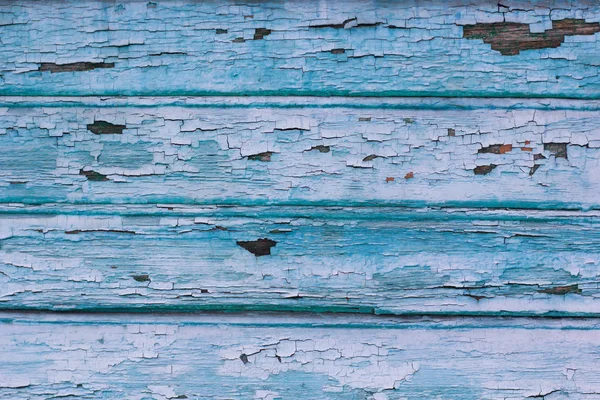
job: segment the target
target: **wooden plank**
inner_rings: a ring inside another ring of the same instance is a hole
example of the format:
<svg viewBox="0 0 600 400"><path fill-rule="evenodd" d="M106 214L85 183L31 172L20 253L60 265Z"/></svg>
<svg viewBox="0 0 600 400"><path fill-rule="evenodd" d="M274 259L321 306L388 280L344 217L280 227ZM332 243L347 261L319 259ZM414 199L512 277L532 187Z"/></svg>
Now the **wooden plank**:
<svg viewBox="0 0 600 400"><path fill-rule="evenodd" d="M337 317L329 315L304 317L223 315L187 317L177 316L57 316L1 314L0 342L4 345L0 357L0 399L44 399L55 397L122 399L174 399L178 398L229 399L394 399L418 398L469 399L510 399L541 398L600 399L599 328L597 320L561 321L521 319L495 320L420 320Z"/></svg>
<svg viewBox="0 0 600 400"><path fill-rule="evenodd" d="M334 208L304 207L240 208L161 206L66 206L58 204L38 207L4 206L0 215L0 309L160 311L257 310L325 311L412 315L420 314L598 316L600 245L597 212L434 210L405 210L397 208Z"/></svg>
<svg viewBox="0 0 600 400"><path fill-rule="evenodd" d="M448 206L542 208L597 208L600 204L600 146L599 103L595 101L537 100L401 99L202 98L198 99L165 98L160 101L150 98L110 99L38 98L2 98L0 127L0 202L151 203L232 204L240 205L297 204Z"/></svg>
<svg viewBox="0 0 600 400"><path fill-rule="evenodd" d="M257 94L300 95L489 96L600 98L599 53L600 5L593 1L534 0L526 2L467 1L393 2L369 0L244 3L184 0L164 2L142 1L116 2L67 0L49 3L3 0L0 5L0 30L4 54L0 62L0 95L158 95Z"/></svg>

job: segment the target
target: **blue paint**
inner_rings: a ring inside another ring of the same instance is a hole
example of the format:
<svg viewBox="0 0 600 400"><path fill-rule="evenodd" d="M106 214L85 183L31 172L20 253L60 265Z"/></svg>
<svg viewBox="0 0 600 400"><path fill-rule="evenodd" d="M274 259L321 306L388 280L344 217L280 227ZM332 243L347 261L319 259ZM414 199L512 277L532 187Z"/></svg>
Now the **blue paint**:
<svg viewBox="0 0 600 400"><path fill-rule="evenodd" d="M390 102L405 109L334 107L326 100L323 108L302 106L265 108L253 107L240 98L233 101L234 108L173 107L161 104L153 107L121 107L118 99L108 100L114 107L94 107L102 100L92 99L86 107L59 107L61 100L53 100L52 107L9 107L0 123L0 143L6 151L0 155L0 163L5 167L0 173L0 201L30 204L56 203L73 204L150 204L155 203L246 206L277 205L353 206L521 208L534 209L598 209L600 205L596 180L599 143L595 103L555 102L535 108L536 103L512 101L504 108L495 100L470 109L461 106L478 102L451 101L445 109L434 108L444 100L428 101L421 111L413 101ZM126 127L109 134L98 134L87 129L96 120ZM476 168L495 165L486 175L476 174ZM509 147L501 153L481 152L499 146ZM357 103L371 105L370 101L362 99ZM565 154L556 154L561 145ZM148 99L135 99L145 105ZM269 154L269 159L262 159L261 154Z"/></svg>
<svg viewBox="0 0 600 400"><path fill-rule="evenodd" d="M368 1L290 4L276 2L227 7L218 2L197 3L188 1L160 2L150 8L146 1L130 2L123 8L110 3L72 1L48 4L30 1L19 2L19 8L4 4L0 11L7 22L1 26L5 51L1 64L3 85L0 89L1 95L153 95L228 95L396 96L550 97L599 99L600 91L598 68L597 36L571 36L557 49L527 50L516 56L503 56L482 41L462 38L462 25L483 21L515 21L536 25L548 19L540 10L500 12L496 4L473 5L464 1L436 2L427 5L425 14L416 18L412 4L400 5L394 2ZM583 12L588 20L597 19L600 12L598 5L582 4L553 13L552 19L579 18ZM38 71L49 63L61 64L78 63L107 63L115 66L68 72ZM311 25L336 24L351 18L358 19L344 28L310 28ZM253 39L256 29L271 29L271 33L258 40ZM336 48L345 48L345 54L330 54ZM227 29L227 34L217 34L217 29Z"/></svg>

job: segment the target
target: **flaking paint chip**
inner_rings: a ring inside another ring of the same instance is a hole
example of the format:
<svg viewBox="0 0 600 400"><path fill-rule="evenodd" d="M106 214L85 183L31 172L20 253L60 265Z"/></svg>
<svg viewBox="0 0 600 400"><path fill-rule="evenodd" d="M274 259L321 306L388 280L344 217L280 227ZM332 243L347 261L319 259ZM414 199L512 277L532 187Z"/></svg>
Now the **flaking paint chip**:
<svg viewBox="0 0 600 400"><path fill-rule="evenodd" d="M271 255L271 248L275 246L277 243L276 241L266 238L261 238L254 241L237 241L236 244L245 249L255 255L256 257L268 255Z"/></svg>

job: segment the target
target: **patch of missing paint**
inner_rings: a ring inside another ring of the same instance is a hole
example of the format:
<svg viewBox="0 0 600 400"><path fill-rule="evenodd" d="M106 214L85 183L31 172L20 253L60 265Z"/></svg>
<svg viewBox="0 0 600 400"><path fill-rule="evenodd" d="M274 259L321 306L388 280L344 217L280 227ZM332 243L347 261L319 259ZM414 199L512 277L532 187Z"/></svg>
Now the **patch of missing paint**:
<svg viewBox="0 0 600 400"><path fill-rule="evenodd" d="M544 150L550 152L554 154L556 158L563 158L568 159L567 154L567 143L559 143L551 142L549 143L544 143Z"/></svg>
<svg viewBox="0 0 600 400"><path fill-rule="evenodd" d="M543 289L537 292L556 295L565 295L571 293L578 294L582 293L582 291L578 286L578 284L572 284L574 285L559 286Z"/></svg>
<svg viewBox="0 0 600 400"><path fill-rule="evenodd" d="M494 144L496 145L492 145L485 147L484 147L478 150L478 153L483 153L500 154L504 154L508 152L512 151L512 144Z"/></svg>
<svg viewBox="0 0 600 400"><path fill-rule="evenodd" d="M132 277L135 281L140 282L151 282L151 280L148 274L142 274L138 275L132 275Z"/></svg>
<svg viewBox="0 0 600 400"><path fill-rule="evenodd" d="M86 125L88 130L95 134L122 134L126 126L124 125L113 124L106 121L98 120L100 121L94 121L94 123Z"/></svg>
<svg viewBox="0 0 600 400"><path fill-rule="evenodd" d="M537 170L540 166L539 164L535 164L534 166L530 168L529 175L530 176L532 176Z"/></svg>
<svg viewBox="0 0 600 400"><path fill-rule="evenodd" d="M493 164L489 164L491 165L484 165L475 167L474 170L473 169L475 175L486 175L490 173L491 171L497 167L497 165Z"/></svg>
<svg viewBox="0 0 600 400"><path fill-rule="evenodd" d="M528 50L548 48L558 48L564 41L566 36L581 35L592 35L600 31L600 23L596 22L587 23L584 19L563 19L565 20L552 21L552 28L540 33L531 33L529 24L510 22L482 23L463 26L463 37L467 39L482 39L484 43L490 44L492 49L498 51L503 55L517 55L523 50Z"/></svg>
<svg viewBox="0 0 600 400"><path fill-rule="evenodd" d="M371 154L363 158L363 162L373 161L374 159L378 158L382 158L382 156L379 156L375 154Z"/></svg>
<svg viewBox="0 0 600 400"><path fill-rule="evenodd" d="M110 179L105 175L92 170L87 171L83 169L81 169L78 175L82 175L87 177L87 180L92 181L107 181Z"/></svg>
<svg viewBox="0 0 600 400"><path fill-rule="evenodd" d="M259 161L266 162L270 162L271 160L271 156L275 153L268 151L256 154L250 155L248 156L248 160Z"/></svg>
<svg viewBox="0 0 600 400"><path fill-rule="evenodd" d="M52 73L67 72L75 72L88 71L96 69L107 68L112 68L116 65L114 63L98 62L76 62L74 63L63 64L49 63L41 63L37 70L43 72L48 71Z"/></svg>
<svg viewBox="0 0 600 400"><path fill-rule="evenodd" d="M261 238L254 241L237 241L236 244L250 252L256 256L256 257L268 255L271 255L271 248L277 244L277 242L273 240L266 238Z"/></svg>
<svg viewBox="0 0 600 400"><path fill-rule="evenodd" d="M269 29L263 28L256 28L255 31L253 39L256 40L260 40L264 38L264 37L269 35L273 32Z"/></svg>
<svg viewBox="0 0 600 400"><path fill-rule="evenodd" d="M330 146L320 145L319 145L311 147L308 151L310 151L317 150L322 153L329 153L330 151Z"/></svg>
<svg viewBox="0 0 600 400"><path fill-rule="evenodd" d="M239 358L240 358L240 359L244 364L248 364L249 362L248 356L246 354L242 353Z"/></svg>
<svg viewBox="0 0 600 400"><path fill-rule="evenodd" d="M283 234L292 232L292 230L290 229L274 229L270 231L269 232L269 233L274 234Z"/></svg>

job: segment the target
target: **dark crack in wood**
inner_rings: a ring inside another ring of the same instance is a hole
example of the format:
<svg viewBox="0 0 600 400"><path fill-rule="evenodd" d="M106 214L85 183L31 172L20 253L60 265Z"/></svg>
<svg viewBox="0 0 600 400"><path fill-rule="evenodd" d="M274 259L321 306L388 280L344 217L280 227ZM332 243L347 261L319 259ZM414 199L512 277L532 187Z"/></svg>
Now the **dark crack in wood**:
<svg viewBox="0 0 600 400"><path fill-rule="evenodd" d="M579 288L578 284L574 284L572 285L560 286L552 287L540 290L537 292L556 295L565 295L570 293L579 294L583 291Z"/></svg>
<svg viewBox="0 0 600 400"><path fill-rule="evenodd" d="M73 63L64 64L48 63L41 63L37 71L48 71L52 73L67 72L73 72L90 71L96 69L108 68L112 68L116 65L114 63L98 62L77 62Z"/></svg>
<svg viewBox="0 0 600 400"><path fill-rule="evenodd" d="M81 169L79 173L79 175L86 176L87 180L92 181L109 181L109 178L105 175L92 170L87 171L83 169Z"/></svg>
<svg viewBox="0 0 600 400"><path fill-rule="evenodd" d="M271 157L273 154L273 152L264 152L256 154L250 155L249 154L248 159L251 160L256 161L269 162L271 161Z"/></svg>

